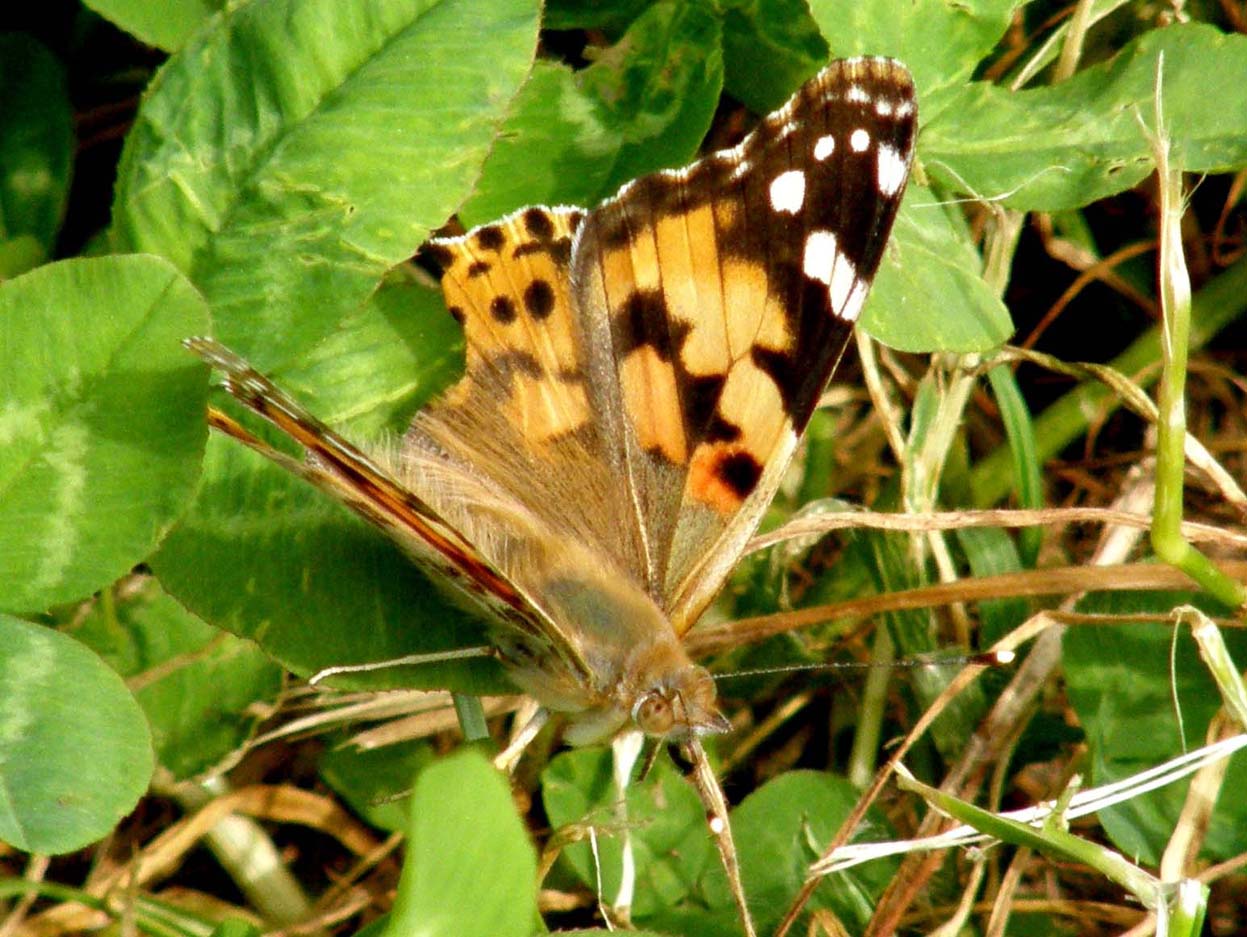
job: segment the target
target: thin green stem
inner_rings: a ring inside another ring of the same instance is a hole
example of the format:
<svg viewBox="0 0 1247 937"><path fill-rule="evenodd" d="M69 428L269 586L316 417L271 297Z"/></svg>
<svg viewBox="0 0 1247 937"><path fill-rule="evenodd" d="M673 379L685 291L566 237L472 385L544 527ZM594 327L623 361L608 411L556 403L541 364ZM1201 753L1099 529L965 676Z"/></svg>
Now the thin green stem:
<svg viewBox="0 0 1247 937"><path fill-rule="evenodd" d="M1042 461L1054 458L1067 446L1085 433L1091 422L1105 418L1123 404L1116 394L1098 381L1084 381L1047 408L1034 422L1036 457ZM1247 309L1247 258L1231 266L1218 277L1208 282L1192 299L1188 349L1202 348L1222 329L1242 316ZM990 507L1004 499L1012 489L1014 477L1012 456L1006 445L979 461L970 474L975 507ZM1160 356L1160 330L1153 328L1144 333L1110 363L1115 370L1130 376L1141 375L1140 382L1145 385L1155 378L1154 363Z"/></svg>
<svg viewBox="0 0 1247 937"><path fill-rule="evenodd" d="M1185 572L1219 600L1234 608L1247 604L1247 587L1227 576L1186 540L1181 531L1183 515L1186 423L1185 390L1190 338L1191 293L1181 237L1181 221L1184 210L1182 168L1171 160L1170 142L1164 127L1160 93L1160 67L1158 63L1156 106L1157 129L1149 134L1157 167L1161 213L1159 271L1159 289L1162 309L1161 344L1163 371L1158 389L1156 494L1151 536L1152 545L1158 557Z"/></svg>
<svg viewBox="0 0 1247 937"><path fill-rule="evenodd" d="M470 742L479 741L490 737L483 708L479 697L460 693L453 693L452 698L455 709L465 741Z"/></svg>

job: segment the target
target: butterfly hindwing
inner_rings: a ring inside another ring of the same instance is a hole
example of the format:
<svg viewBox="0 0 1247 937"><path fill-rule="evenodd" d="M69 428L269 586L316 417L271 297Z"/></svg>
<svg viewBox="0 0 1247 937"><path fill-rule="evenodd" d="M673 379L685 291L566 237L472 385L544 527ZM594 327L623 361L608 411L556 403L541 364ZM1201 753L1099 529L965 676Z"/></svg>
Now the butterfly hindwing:
<svg viewBox="0 0 1247 937"><path fill-rule="evenodd" d="M617 575L629 577L644 562L634 535L636 525L625 509L627 492L617 468L611 463L607 440L615 428L601 418L593 390L604 378L589 373L589 346L593 340L571 283L570 264L574 235L586 214L582 209L530 207L458 237L434 240L424 251L442 270L441 282L448 309L464 326L466 349L465 376L443 396L418 413L404 441L405 481L427 494L472 540L485 542L536 592L544 591L543 571L519 558L526 550L517 541L555 540L587 549L599 562L613 562ZM455 466L495 489L498 498L524 507L524 528L498 523L506 512L483 510L479 499L444 483L444 466Z"/></svg>
<svg viewBox="0 0 1247 937"><path fill-rule="evenodd" d="M508 423L532 446L575 432L591 419L583 382L579 322L571 313L570 283L567 274L572 238L585 212L578 209L531 207L498 222L474 229L468 236L435 241L425 251L442 269L442 287L449 312L464 326L467 379L459 383L448 399L455 406L488 405L468 394L487 390L495 396L487 404L504 408Z"/></svg>

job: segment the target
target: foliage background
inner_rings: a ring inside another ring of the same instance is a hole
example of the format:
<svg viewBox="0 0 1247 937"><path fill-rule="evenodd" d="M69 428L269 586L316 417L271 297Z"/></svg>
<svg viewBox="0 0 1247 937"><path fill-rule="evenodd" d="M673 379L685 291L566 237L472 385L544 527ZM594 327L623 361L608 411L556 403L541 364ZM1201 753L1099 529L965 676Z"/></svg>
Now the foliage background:
<svg viewBox="0 0 1247 937"><path fill-rule="evenodd" d="M419 922L443 934L528 934L539 928L532 833L547 850L611 823L606 753L538 747L511 792L471 756L444 757L458 742L443 713L421 715L424 739L373 749L341 745L352 730L423 698L337 696L323 720L253 748L259 734L307 715L308 700L283 673L480 643L480 626L448 608L392 547L344 511L204 428L204 405L222 399L179 340L208 332L237 348L325 419L364 439L399 432L418 406L455 378L462 347L434 285L410 257L452 215L467 226L534 202L592 204L631 178L730 143L833 55L890 54L906 60L918 80L922 127L918 168L862 327L882 344L911 354L867 358L864 376L885 379L905 444L894 452L852 369L844 373L767 525L856 503L882 510L1107 504L1133 490L1149 456L1148 426L1098 382L1003 366L956 399L948 356L973 364L1012 335L1066 360L1108 361L1143 387L1158 375L1152 159L1146 136L1160 54L1169 131L1191 182L1185 245L1195 281L1191 426L1241 480L1245 413L1241 172L1247 160L1247 41L1234 4L845 2L526 2L522 0L253 0L248 3L97 1L12 13L0 43L0 394L0 731L0 886L11 927L42 933L96 929L123 918L145 931L203 933L215 926L270 927L308 918L351 932L393 909L392 928ZM1092 556L1094 528L986 528L949 534L925 557L902 535L853 530L749 557L715 620L834 605L819 628L719 654L720 671L876 653L857 626L881 624L900 655L948 645L985 646L1042 607L1077 597L998 593L971 606L858 614L835 604L960 577L971 591L975 577L1075 566ZM748 888L763 926L773 927L881 756L871 740L899 735L939 688L871 673L834 688L824 676L756 676L723 683L737 731L720 746ZM1190 597L1154 590L1085 596L1079 610L1120 617L1066 634L1062 667L1034 692L988 801L1052 798L1074 770L1098 785L1198 745L1217 708L1215 693L1192 653L1170 668L1165 613ZM640 864L636 922L669 933L733 933L736 923L695 796L663 760L629 800ZM1018 904L1011 926L1083 930L1132 912L1112 885L1006 851L995 855L985 898L1057 897L1037 915ZM1154 866L1181 823L1184 785L1118 807L1081 832ZM812 906L858 933L898 911L887 860L828 881ZM550 926L595 925L598 866L582 841L569 847L542 881ZM946 714L908 764L937 783L958 760L1003 676ZM465 663L374 673L354 685L507 692L496 667ZM1224 797L1187 872L1243 854L1241 804ZM950 916L970 864L955 855L916 892L921 927ZM1246 515L1196 473L1188 505L1228 536ZM869 820L868 839L909 833L921 808L897 795ZM1239 923L1233 875L1215 882L1212 922L1229 933ZM606 839L599 862L609 896L618 840ZM1212 549L1241 562L1241 542L1221 537ZM385 834L408 832L403 869ZM246 871L267 854L276 870L256 879ZM383 804L417 776L410 801ZM1010 891L999 880L1010 861L1020 863ZM1242 785L1237 763L1221 783Z"/></svg>

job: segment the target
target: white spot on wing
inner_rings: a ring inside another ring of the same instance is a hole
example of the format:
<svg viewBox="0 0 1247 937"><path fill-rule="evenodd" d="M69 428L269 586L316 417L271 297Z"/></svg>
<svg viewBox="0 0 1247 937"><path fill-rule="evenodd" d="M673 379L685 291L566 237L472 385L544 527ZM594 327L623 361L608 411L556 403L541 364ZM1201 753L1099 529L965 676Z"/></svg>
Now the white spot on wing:
<svg viewBox="0 0 1247 937"><path fill-rule="evenodd" d="M856 308L852 308L851 300L858 285L862 282L858 276L855 267L844 254L837 252L831 271L829 287L831 305L834 314L851 322L860 310L861 299L856 300Z"/></svg>
<svg viewBox="0 0 1247 937"><path fill-rule="evenodd" d="M737 181L750 171L754 166L749 160L741 159L733 169L730 177L732 181Z"/></svg>
<svg viewBox="0 0 1247 937"><path fill-rule="evenodd" d="M859 128L854 130L850 136L850 146L854 152L860 153L867 149L870 143L870 135L864 128Z"/></svg>
<svg viewBox="0 0 1247 937"><path fill-rule="evenodd" d="M859 278L854 284L842 308L836 311L839 317L850 322L854 322L858 319L868 292L869 284L865 281Z"/></svg>
<svg viewBox="0 0 1247 937"><path fill-rule="evenodd" d="M805 242L803 258L803 273L810 278L819 281L829 286L831 282L833 264L838 254L836 236L831 231L819 229L811 232Z"/></svg>
<svg viewBox="0 0 1247 937"><path fill-rule="evenodd" d="M789 170L776 177L770 185L770 199L772 208L778 212L784 212L795 214L801 210L804 201L805 187L805 174L799 170Z"/></svg>
<svg viewBox="0 0 1247 937"><path fill-rule="evenodd" d="M824 135L816 141L813 151L813 155L816 161L823 161L834 153L835 145L835 141L833 135Z"/></svg>
<svg viewBox="0 0 1247 937"><path fill-rule="evenodd" d="M864 103L869 101L870 97L868 93L858 85L851 85L845 95L845 99L852 103Z"/></svg>
<svg viewBox="0 0 1247 937"><path fill-rule="evenodd" d="M875 105L876 113L882 117L887 117L891 115L893 110L893 103L886 100L878 100Z"/></svg>
<svg viewBox="0 0 1247 937"><path fill-rule="evenodd" d="M880 193L889 197L895 195L900 189L904 181L906 173L905 162L899 152L891 145L881 144L877 152L877 183Z"/></svg>

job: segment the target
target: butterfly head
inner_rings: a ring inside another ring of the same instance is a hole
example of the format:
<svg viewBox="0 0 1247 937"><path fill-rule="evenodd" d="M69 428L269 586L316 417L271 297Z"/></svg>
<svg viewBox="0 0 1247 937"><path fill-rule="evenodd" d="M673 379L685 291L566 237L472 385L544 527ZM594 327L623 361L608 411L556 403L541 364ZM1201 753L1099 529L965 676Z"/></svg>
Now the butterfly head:
<svg viewBox="0 0 1247 937"><path fill-rule="evenodd" d="M693 736L722 733L730 731L730 724L718 710L715 685L709 672L699 666L687 664L663 677L657 684L638 695L631 709L632 722L647 735L671 741L680 741Z"/></svg>

